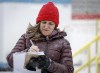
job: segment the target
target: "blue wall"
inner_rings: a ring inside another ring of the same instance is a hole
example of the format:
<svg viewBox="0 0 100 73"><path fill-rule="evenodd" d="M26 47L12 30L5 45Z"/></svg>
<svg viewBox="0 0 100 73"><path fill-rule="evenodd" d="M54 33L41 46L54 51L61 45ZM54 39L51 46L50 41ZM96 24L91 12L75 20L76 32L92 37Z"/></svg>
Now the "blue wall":
<svg viewBox="0 0 100 73"><path fill-rule="evenodd" d="M0 0L0 4L2 2L18 2L31 3L44 3L50 1L57 3L71 3L72 0Z"/></svg>

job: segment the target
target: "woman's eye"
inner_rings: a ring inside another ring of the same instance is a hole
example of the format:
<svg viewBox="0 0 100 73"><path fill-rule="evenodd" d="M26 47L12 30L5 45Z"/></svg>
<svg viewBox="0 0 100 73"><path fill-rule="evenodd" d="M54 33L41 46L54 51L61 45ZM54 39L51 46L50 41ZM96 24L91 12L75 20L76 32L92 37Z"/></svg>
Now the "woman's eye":
<svg viewBox="0 0 100 73"><path fill-rule="evenodd" d="M46 24L45 20L44 22L41 23Z"/></svg>
<svg viewBox="0 0 100 73"><path fill-rule="evenodd" d="M49 25L55 25L53 23L49 23Z"/></svg>

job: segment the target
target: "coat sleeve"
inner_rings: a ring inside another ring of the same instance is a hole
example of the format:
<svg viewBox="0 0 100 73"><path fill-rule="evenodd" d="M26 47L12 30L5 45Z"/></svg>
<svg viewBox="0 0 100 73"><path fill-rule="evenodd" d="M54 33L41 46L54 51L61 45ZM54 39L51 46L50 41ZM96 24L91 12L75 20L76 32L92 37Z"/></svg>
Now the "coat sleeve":
<svg viewBox="0 0 100 73"><path fill-rule="evenodd" d="M63 44L63 47L61 56L60 63L59 63L52 61L51 65L49 66L48 71L49 71L53 73L73 73L74 71L73 62L71 49L70 44L66 39Z"/></svg>
<svg viewBox="0 0 100 73"><path fill-rule="evenodd" d="M25 35L24 33L17 42L15 46L12 50L8 55L7 58L6 58L9 65L9 66L13 68L13 53L18 52L25 51L26 49L25 50L26 46L26 42Z"/></svg>

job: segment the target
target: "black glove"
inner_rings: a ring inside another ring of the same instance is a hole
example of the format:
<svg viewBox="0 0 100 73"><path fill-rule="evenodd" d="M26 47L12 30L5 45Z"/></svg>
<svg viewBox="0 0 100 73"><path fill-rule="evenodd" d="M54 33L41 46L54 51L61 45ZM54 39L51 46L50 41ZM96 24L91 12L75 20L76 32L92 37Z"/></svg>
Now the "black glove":
<svg viewBox="0 0 100 73"><path fill-rule="evenodd" d="M37 59L36 58L32 58L28 61L30 62L26 65L26 69L33 71L36 71L37 61L36 63Z"/></svg>
<svg viewBox="0 0 100 73"><path fill-rule="evenodd" d="M42 69L47 69L49 66L51 62L49 58L48 58L44 55L40 56L39 56L37 61L38 63L38 68L40 69L44 68Z"/></svg>
<svg viewBox="0 0 100 73"><path fill-rule="evenodd" d="M31 58L26 66L26 69L33 71L36 71L36 67L38 67L40 69L47 69L49 66L51 62L51 60L44 55L42 55L37 58Z"/></svg>

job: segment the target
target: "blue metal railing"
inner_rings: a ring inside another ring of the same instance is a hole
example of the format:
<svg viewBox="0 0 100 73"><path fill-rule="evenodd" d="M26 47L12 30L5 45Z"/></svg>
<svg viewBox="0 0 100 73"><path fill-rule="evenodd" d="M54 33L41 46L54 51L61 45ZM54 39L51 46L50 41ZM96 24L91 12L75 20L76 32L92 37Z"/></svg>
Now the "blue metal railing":
<svg viewBox="0 0 100 73"><path fill-rule="evenodd" d="M45 3L49 1L51 1L55 3L65 3L63 4L67 3L67 4L72 2L72 0L0 0L0 4L2 2L17 2L30 3Z"/></svg>

